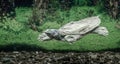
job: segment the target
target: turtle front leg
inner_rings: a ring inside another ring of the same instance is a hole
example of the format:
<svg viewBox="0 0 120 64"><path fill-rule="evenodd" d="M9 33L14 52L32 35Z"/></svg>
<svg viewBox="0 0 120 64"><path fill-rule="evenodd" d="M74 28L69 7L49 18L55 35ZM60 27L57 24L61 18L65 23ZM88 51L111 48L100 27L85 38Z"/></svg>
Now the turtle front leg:
<svg viewBox="0 0 120 64"><path fill-rule="evenodd" d="M82 35L66 35L64 38L64 40L70 43L72 43L83 37Z"/></svg>

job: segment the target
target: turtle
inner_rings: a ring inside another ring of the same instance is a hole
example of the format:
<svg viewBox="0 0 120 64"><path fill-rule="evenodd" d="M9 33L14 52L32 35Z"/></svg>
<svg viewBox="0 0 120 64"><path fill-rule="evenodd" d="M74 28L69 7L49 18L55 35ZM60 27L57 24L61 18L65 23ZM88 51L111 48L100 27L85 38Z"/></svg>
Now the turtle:
<svg viewBox="0 0 120 64"><path fill-rule="evenodd" d="M101 35L106 36L108 35L108 31L106 27L101 27L100 25L101 21L99 17L100 16L92 16L94 17L90 17L77 21L73 21L69 23L66 24L58 29L48 29L43 32L43 34L40 34L39 38L38 36L38 39L43 41L46 40L54 39L59 40L70 42L72 42L76 41L86 35L90 33L96 33ZM45 35L47 36L44 36Z"/></svg>

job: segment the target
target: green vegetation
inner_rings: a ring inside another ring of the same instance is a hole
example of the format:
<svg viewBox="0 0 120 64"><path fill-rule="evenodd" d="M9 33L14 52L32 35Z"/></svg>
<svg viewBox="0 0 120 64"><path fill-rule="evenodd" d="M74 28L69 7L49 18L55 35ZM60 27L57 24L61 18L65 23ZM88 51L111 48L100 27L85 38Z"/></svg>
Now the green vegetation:
<svg viewBox="0 0 120 64"><path fill-rule="evenodd" d="M78 51L91 51L108 50L113 49L120 48L120 30L116 28L115 27L116 20L113 19L109 17L106 13L102 12L101 11L100 13L98 8L94 6L94 7L83 6L81 7L73 7L69 10L71 11L62 11L58 9L58 10L51 14L49 14L44 22L41 26L38 26L38 28L40 32L34 31L27 26L28 20L28 19L31 15L32 10L29 8L16 8L17 15L16 20L12 20L8 19L2 23L0 25L0 49L6 48L16 50L23 49L23 50L31 48L34 50L36 49L40 50L43 49L50 50L55 51L53 50L66 51L71 51L69 50ZM67 23L71 21L75 21L78 20L91 16L95 16L99 14L102 21L101 26L106 26L109 31L109 35L105 37L104 36L100 36L96 34L90 34L86 36L72 44L72 45L67 42L59 41L55 40L47 41L42 42L37 40L39 33L49 28L58 28ZM13 46L8 46L11 45ZM12 48L9 48L10 47Z"/></svg>

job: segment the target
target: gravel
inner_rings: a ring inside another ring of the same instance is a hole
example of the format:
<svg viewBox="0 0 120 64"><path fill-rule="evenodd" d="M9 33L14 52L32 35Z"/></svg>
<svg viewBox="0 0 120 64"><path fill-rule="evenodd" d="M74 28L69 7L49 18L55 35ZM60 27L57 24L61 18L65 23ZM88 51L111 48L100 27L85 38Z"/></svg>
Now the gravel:
<svg viewBox="0 0 120 64"><path fill-rule="evenodd" d="M112 52L108 51L104 52L90 52L78 53L74 52L60 53L50 52L34 51L26 52L28 51L14 51L12 52L0 52L0 64L120 64L120 53L118 52Z"/></svg>

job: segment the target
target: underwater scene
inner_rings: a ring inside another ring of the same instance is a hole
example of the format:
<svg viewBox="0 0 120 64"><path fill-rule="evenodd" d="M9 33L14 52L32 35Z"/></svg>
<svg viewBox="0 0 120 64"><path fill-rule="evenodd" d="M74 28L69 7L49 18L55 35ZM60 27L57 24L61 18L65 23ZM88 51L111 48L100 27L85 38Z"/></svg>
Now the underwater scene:
<svg viewBox="0 0 120 64"><path fill-rule="evenodd" d="M0 0L0 64L120 64L120 0Z"/></svg>

